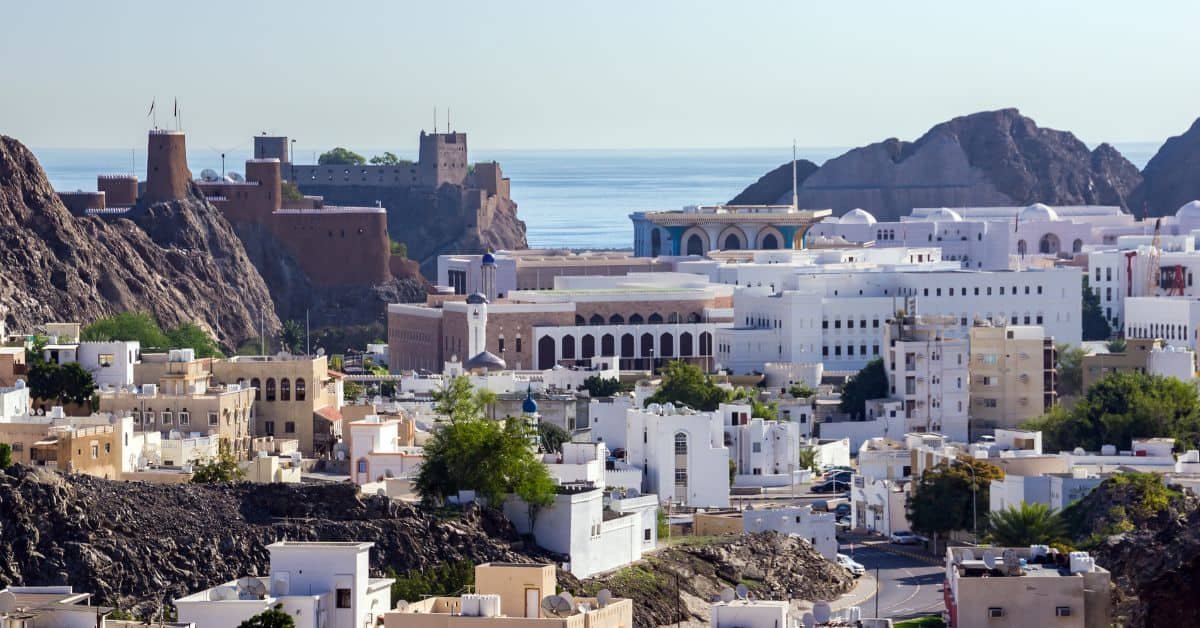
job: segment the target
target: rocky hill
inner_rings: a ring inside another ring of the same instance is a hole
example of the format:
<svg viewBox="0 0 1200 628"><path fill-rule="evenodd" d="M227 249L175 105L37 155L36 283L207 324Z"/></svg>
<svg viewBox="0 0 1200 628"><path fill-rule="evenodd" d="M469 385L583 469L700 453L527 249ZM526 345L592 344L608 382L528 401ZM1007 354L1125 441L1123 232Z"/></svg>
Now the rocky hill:
<svg viewBox="0 0 1200 628"><path fill-rule="evenodd" d="M1185 133L1168 139L1147 164L1142 172L1143 181L1131 195L1130 206L1139 215L1144 208L1150 216L1173 215L1183 204L1200 198L1200 120L1197 119Z"/></svg>
<svg viewBox="0 0 1200 628"><path fill-rule="evenodd" d="M32 153L16 139L0 135L0 307L11 330L26 330L46 321L90 321L109 314L129 310L149 311L166 327L194 321L211 330L222 344L232 348L257 335L261 319L271 332L279 326L266 285L250 261L243 246L227 221L193 188L187 200L137 207L128 218L106 219L73 216L62 204Z"/></svg>
<svg viewBox="0 0 1200 628"><path fill-rule="evenodd" d="M967 115L936 125L913 143L893 138L849 151L828 161L802 179L798 193L802 208L832 208L836 216L858 206L870 210L879 220L894 220L914 207L1047 204L1102 204L1128 206L1129 195L1142 180L1139 171L1108 143L1091 150L1070 132L1042 128L1013 108ZM790 161L745 190L733 200L740 202L791 203Z"/></svg>

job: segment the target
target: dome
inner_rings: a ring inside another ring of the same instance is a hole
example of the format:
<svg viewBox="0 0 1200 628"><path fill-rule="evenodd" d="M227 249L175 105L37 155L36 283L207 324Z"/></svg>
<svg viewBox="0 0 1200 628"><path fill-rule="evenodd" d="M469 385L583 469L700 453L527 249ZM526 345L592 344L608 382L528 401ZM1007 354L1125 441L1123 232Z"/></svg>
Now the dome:
<svg viewBox="0 0 1200 628"><path fill-rule="evenodd" d="M495 266L496 260L493 254L487 251L482 257L482 266Z"/></svg>
<svg viewBox="0 0 1200 628"><path fill-rule="evenodd" d="M522 410L525 414L530 415L536 414L538 411L538 406L532 395L531 385L527 390L527 395L522 404Z"/></svg>
<svg viewBox="0 0 1200 628"><path fill-rule="evenodd" d="M465 369L472 370L480 369L495 370L503 370L507 367L505 361L499 357L487 351L483 351L466 361L463 365Z"/></svg>
<svg viewBox="0 0 1200 628"><path fill-rule="evenodd" d="M477 292L468 296L465 303L472 304L486 304L490 302L485 295L481 293Z"/></svg>
<svg viewBox="0 0 1200 628"><path fill-rule="evenodd" d="M1195 220L1200 221L1200 200L1192 200L1179 208L1175 214L1176 218L1183 220Z"/></svg>
<svg viewBox="0 0 1200 628"><path fill-rule="evenodd" d="M855 208L843 215L839 220L840 224L862 224L871 225L877 222L876 218L871 213L859 208Z"/></svg>
<svg viewBox="0 0 1200 628"><path fill-rule="evenodd" d="M1023 223L1028 222L1051 222L1058 221L1059 217L1055 210L1045 204L1039 203L1028 206L1021 210L1018 220Z"/></svg>
<svg viewBox="0 0 1200 628"><path fill-rule="evenodd" d="M946 222L961 222L963 219L959 213L949 208L941 207L943 208L937 208L926 215L926 219L931 221Z"/></svg>

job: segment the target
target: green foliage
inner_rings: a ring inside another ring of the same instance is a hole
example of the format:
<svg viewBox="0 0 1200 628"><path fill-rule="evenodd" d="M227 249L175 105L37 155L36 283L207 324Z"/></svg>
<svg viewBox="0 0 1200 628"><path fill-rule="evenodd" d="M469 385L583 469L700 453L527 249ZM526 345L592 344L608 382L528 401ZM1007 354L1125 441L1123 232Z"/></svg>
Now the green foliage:
<svg viewBox="0 0 1200 628"><path fill-rule="evenodd" d="M0 443L0 471L8 468L13 464L11 444L6 443Z"/></svg>
<svg viewBox="0 0 1200 628"><path fill-rule="evenodd" d="M1066 537L1066 525L1060 514L1045 504L1037 503L1030 504L1023 502L1018 506L1011 506L1003 510L989 513L987 519L987 530L986 537L989 542L999 547L1026 547L1032 545L1048 545L1055 542L1059 542Z"/></svg>
<svg viewBox="0 0 1200 628"><path fill-rule="evenodd" d="M1127 347L1127 343L1125 339L1120 338L1116 338L1106 342L1106 348L1109 353L1115 353L1117 354L1126 352Z"/></svg>
<svg viewBox="0 0 1200 628"><path fill-rule="evenodd" d="M894 628L944 628L946 625L940 615L928 615L930 616L919 617L899 622L894 624Z"/></svg>
<svg viewBox="0 0 1200 628"><path fill-rule="evenodd" d="M281 185L281 198L286 201L297 202L302 201L304 197L303 193L299 189L295 184L289 181L283 181Z"/></svg>
<svg viewBox="0 0 1200 628"><path fill-rule="evenodd" d="M737 468L735 460L730 459L728 462L728 468L729 482L730 486L733 486L735 480Z"/></svg>
<svg viewBox="0 0 1200 628"><path fill-rule="evenodd" d="M751 407L751 416L755 418L762 418L768 420L777 420L778 416L778 406L776 402L765 403L759 400L756 389L751 389L737 388L729 398L730 401L737 401L748 403Z"/></svg>
<svg viewBox="0 0 1200 628"><path fill-rule="evenodd" d="M393 606L400 600L415 602L430 596L448 596L463 593L474 584L474 564L467 560L452 562L445 562L420 570L411 571L400 577L390 566L385 573L396 580L391 588L391 601Z"/></svg>
<svg viewBox="0 0 1200 628"><path fill-rule="evenodd" d="M192 348L197 358L217 358L225 357L212 337L195 323L184 323L178 327L167 331L168 347L173 348Z"/></svg>
<svg viewBox="0 0 1200 628"><path fill-rule="evenodd" d="M610 397L622 392L627 392L633 389L633 384L622 384L617 378L604 378L598 375L594 375L585 379L580 389L587 390L590 396L594 398L605 397Z"/></svg>
<svg viewBox="0 0 1200 628"><path fill-rule="evenodd" d="M244 473L239 466L226 439L221 439L218 444L219 452L216 460L197 464L194 469L192 482L200 484L215 483L224 483L238 480L244 477Z"/></svg>
<svg viewBox="0 0 1200 628"><path fill-rule="evenodd" d="M328 361L328 365L331 370L339 371L343 371L344 367L344 356L340 354L335 354L330 357Z"/></svg>
<svg viewBox="0 0 1200 628"><path fill-rule="evenodd" d="M1083 348L1060 343L1056 348L1057 361L1056 366L1057 373L1056 382L1056 391L1059 397L1069 396L1073 397L1082 394L1082 360L1087 353Z"/></svg>
<svg viewBox="0 0 1200 628"><path fill-rule="evenodd" d="M1112 329L1101 308L1099 296L1090 288L1088 277L1084 274L1082 280L1082 339L1086 341L1106 340L1112 336Z"/></svg>
<svg viewBox="0 0 1200 628"><path fill-rule="evenodd" d="M665 539L670 536L669 521L667 514L661 507L656 512L656 534L659 539Z"/></svg>
<svg viewBox="0 0 1200 628"><path fill-rule="evenodd" d="M887 373L882 359L876 357L860 370L853 378L846 382L842 392L840 406L841 411L847 413L856 418L862 418L865 414L865 405L867 400L887 397L889 387Z"/></svg>
<svg viewBox="0 0 1200 628"><path fill-rule="evenodd" d="M907 506L909 518L913 529L925 533L943 534L953 530L972 530L975 524L973 514L985 517L989 510L989 492L991 479L1003 479L1003 472L1000 468L982 461L966 458L957 460L952 464L943 463L925 472L916 484L913 494L909 497ZM974 512L972 508L973 487L976 498ZM986 518L978 522L981 526L986 524Z"/></svg>
<svg viewBox="0 0 1200 628"><path fill-rule="evenodd" d="M1146 472L1125 472L1112 475L1081 500L1070 505L1061 514L1073 540L1082 547L1094 546L1110 535L1128 532L1148 526L1170 508L1173 503L1186 497L1181 491L1167 485L1160 474Z"/></svg>
<svg viewBox="0 0 1200 628"><path fill-rule="evenodd" d="M292 617L282 610L282 604L277 604L276 606L261 613L253 616L240 623L237 628L295 628L295 623Z"/></svg>
<svg viewBox="0 0 1200 628"><path fill-rule="evenodd" d="M390 151L386 151L381 155L377 155L371 158L369 163L373 165L410 166L414 163L410 160L401 159L396 155Z"/></svg>
<svg viewBox="0 0 1200 628"><path fill-rule="evenodd" d="M365 388L357 382L351 381L344 381L343 386L343 397L347 400L356 400L362 398L365 393Z"/></svg>
<svg viewBox="0 0 1200 628"><path fill-rule="evenodd" d="M92 375L76 362L67 363L63 365L38 360L29 367L27 384L33 397L65 403L83 404L90 403L96 387Z"/></svg>
<svg viewBox="0 0 1200 628"><path fill-rule="evenodd" d="M1200 440L1200 399L1192 386L1177 379L1136 373L1114 373L1096 382L1070 411L1056 407L1040 417L1027 422L1024 427L1043 431L1044 448L1049 451L1061 451L1081 447L1088 450L1098 450L1104 443L1127 449L1133 438L1152 437L1173 437L1183 449L1194 448Z"/></svg>
<svg viewBox="0 0 1200 628"><path fill-rule="evenodd" d="M263 339L260 337L247 339L236 351L234 355L241 356L255 356L269 353L269 351L264 349Z"/></svg>
<svg viewBox="0 0 1200 628"><path fill-rule="evenodd" d="M358 154L343 147L336 147L331 150L321 154L318 159L318 165L360 165L364 164L366 160L363 156Z"/></svg>
<svg viewBox="0 0 1200 628"><path fill-rule="evenodd" d="M819 451L814 447L804 447L799 450L798 463L799 469L806 469L815 473L819 471L820 467L820 458Z"/></svg>
<svg viewBox="0 0 1200 628"><path fill-rule="evenodd" d="M94 341L138 341L142 348L160 348L168 346L168 339L155 320L149 313L128 311L102 318L83 328L81 335L81 340Z"/></svg>
<svg viewBox="0 0 1200 628"><path fill-rule="evenodd" d="M569 442L572 436L563 428L555 424L544 422L539 422L537 428L539 444L542 451L549 452L561 452L563 443Z"/></svg>
<svg viewBox="0 0 1200 628"><path fill-rule="evenodd" d="M280 341L285 350L293 354L298 354L303 348L305 333L304 327L297 320L287 320L282 324L280 334Z"/></svg>
<svg viewBox="0 0 1200 628"><path fill-rule="evenodd" d="M655 403L666 403L683 404L700 411L712 411L717 409L720 403L728 399L728 392L720 387L698 367L682 361L671 361L662 368L662 379L658 390L646 400L646 404Z"/></svg>
<svg viewBox="0 0 1200 628"><path fill-rule="evenodd" d="M464 375L453 380L446 390L435 395L437 412L451 418L425 444L425 461L418 472L415 488L425 502L439 502L463 490L472 490L492 505L499 505L505 494L514 492L531 507L531 519L537 508L553 502L554 486L546 468L535 455L530 444L536 433L521 419L509 419L503 423L485 419L483 412L490 395L474 391Z"/></svg>
<svg viewBox="0 0 1200 628"><path fill-rule="evenodd" d="M408 252L407 243L401 242L395 240L391 240L390 247L390 251L392 255L401 257L407 259Z"/></svg>
<svg viewBox="0 0 1200 628"><path fill-rule="evenodd" d="M816 390L805 383L796 383L789 387L788 391L791 396L797 398L807 398L817 394Z"/></svg>

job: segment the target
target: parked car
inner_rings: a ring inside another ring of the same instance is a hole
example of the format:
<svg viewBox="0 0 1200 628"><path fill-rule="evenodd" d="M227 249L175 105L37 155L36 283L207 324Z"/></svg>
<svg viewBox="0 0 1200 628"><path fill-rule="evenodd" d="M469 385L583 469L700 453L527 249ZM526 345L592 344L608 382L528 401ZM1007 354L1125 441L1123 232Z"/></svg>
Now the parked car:
<svg viewBox="0 0 1200 628"><path fill-rule="evenodd" d="M839 518L848 517L851 513L851 507L849 503L838 503L834 510L835 515Z"/></svg>
<svg viewBox="0 0 1200 628"><path fill-rule="evenodd" d="M915 534L909 531L895 531L890 536L890 542L901 545L918 544L927 541L924 537Z"/></svg>
<svg viewBox="0 0 1200 628"><path fill-rule="evenodd" d="M831 480L835 479L839 481L850 482L854 473L847 471L837 471L828 473L821 478L824 480Z"/></svg>
<svg viewBox="0 0 1200 628"><path fill-rule="evenodd" d="M823 472L827 474L836 471L841 471L852 472L855 470L851 467L847 466L830 466L824 468Z"/></svg>
<svg viewBox="0 0 1200 628"><path fill-rule="evenodd" d="M836 554L837 563L848 570L856 577L858 577L865 574L865 567L861 564L855 561L845 554Z"/></svg>
<svg viewBox="0 0 1200 628"><path fill-rule="evenodd" d="M834 493L848 491L849 489L849 482L836 480L828 480L810 487L811 492L818 493Z"/></svg>

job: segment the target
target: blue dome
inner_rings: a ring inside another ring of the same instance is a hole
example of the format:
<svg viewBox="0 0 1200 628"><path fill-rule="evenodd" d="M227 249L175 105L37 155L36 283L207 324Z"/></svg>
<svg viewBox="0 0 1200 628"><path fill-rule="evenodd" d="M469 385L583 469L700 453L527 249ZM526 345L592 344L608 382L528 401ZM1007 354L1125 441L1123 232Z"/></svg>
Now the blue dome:
<svg viewBox="0 0 1200 628"><path fill-rule="evenodd" d="M482 265L487 266L494 266L496 262L494 255L489 252L482 255Z"/></svg>
<svg viewBox="0 0 1200 628"><path fill-rule="evenodd" d="M538 410L538 405L532 396L531 385L527 391L527 395L522 404L522 411L526 414L531 415L536 414Z"/></svg>

